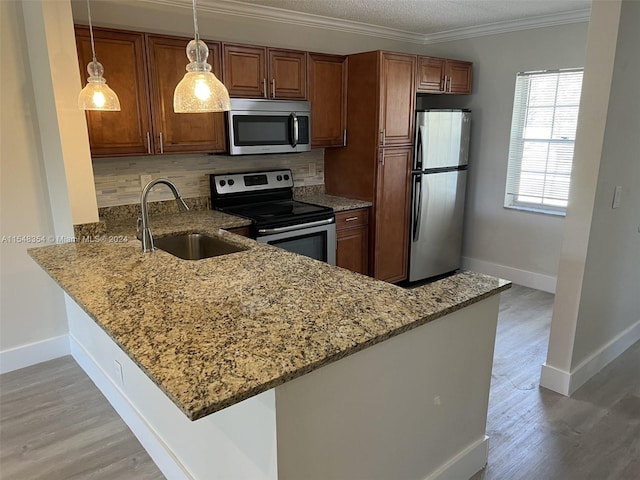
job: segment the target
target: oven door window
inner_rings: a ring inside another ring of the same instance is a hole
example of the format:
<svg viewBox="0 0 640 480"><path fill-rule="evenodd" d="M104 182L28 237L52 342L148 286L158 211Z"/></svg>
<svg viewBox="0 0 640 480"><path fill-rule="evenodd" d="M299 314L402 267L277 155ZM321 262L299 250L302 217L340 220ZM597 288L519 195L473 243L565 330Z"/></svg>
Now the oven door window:
<svg viewBox="0 0 640 480"><path fill-rule="evenodd" d="M267 242L271 245L276 246L285 250L313 258L319 260L327 262L327 252L328 248L327 241L327 231L322 231L324 232L315 233L276 240L270 240Z"/></svg>

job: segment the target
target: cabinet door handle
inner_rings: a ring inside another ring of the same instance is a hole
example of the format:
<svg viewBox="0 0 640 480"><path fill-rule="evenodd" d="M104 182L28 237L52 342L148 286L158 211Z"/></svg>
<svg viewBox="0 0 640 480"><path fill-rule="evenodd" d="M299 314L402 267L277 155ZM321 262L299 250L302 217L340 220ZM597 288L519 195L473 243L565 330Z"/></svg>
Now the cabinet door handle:
<svg viewBox="0 0 640 480"><path fill-rule="evenodd" d="M348 130L344 129L343 134L343 146L346 146L347 142L347 131Z"/></svg>
<svg viewBox="0 0 640 480"><path fill-rule="evenodd" d="M380 132L381 136L381 142L383 146L385 146L386 138L386 129L384 129Z"/></svg>
<svg viewBox="0 0 640 480"><path fill-rule="evenodd" d="M150 154L152 153L151 148L151 144L150 133L148 130L147 135L147 140L148 154Z"/></svg>
<svg viewBox="0 0 640 480"><path fill-rule="evenodd" d="M266 78L263 78L263 96L264 98L268 98L267 87L267 82Z"/></svg>
<svg viewBox="0 0 640 480"><path fill-rule="evenodd" d="M448 78L448 92L451 93L451 87L452 79L450 75Z"/></svg>
<svg viewBox="0 0 640 480"><path fill-rule="evenodd" d="M276 92L275 79L272 79L272 98L275 98L276 96Z"/></svg>
<svg viewBox="0 0 640 480"><path fill-rule="evenodd" d="M350 222L358 220L360 218L357 216L353 216L355 217L349 217L345 219L345 222Z"/></svg>
<svg viewBox="0 0 640 480"><path fill-rule="evenodd" d="M160 153L162 154L164 153L163 142L163 136L162 132L159 133L160 149Z"/></svg>

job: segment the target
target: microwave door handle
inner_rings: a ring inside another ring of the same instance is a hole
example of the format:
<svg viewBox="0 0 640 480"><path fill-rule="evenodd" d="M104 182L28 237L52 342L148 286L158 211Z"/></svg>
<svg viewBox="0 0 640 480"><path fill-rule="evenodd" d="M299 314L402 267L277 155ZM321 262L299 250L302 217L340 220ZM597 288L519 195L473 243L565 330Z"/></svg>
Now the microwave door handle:
<svg viewBox="0 0 640 480"><path fill-rule="evenodd" d="M292 129L292 141L291 145L292 147L296 147L298 143L299 139L299 134L298 119L296 114L291 112L290 116L292 121L291 123Z"/></svg>

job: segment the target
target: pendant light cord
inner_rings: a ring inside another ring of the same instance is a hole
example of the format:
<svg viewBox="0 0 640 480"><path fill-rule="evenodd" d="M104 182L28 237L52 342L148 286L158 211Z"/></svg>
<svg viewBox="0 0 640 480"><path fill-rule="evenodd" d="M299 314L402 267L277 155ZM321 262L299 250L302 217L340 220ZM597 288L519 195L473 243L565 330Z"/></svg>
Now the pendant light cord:
<svg viewBox="0 0 640 480"><path fill-rule="evenodd" d="M97 61L95 51L94 39L92 26L91 15L89 0L87 0L88 19L89 21L90 36L92 51L93 59L93 63L97 63Z"/></svg>
<svg viewBox="0 0 640 480"><path fill-rule="evenodd" d="M197 22L196 7L196 0L193 0L192 4L193 6L193 19L194 23L195 39L196 43L198 43L200 39L199 34ZM196 46L196 62L201 63L200 47Z"/></svg>

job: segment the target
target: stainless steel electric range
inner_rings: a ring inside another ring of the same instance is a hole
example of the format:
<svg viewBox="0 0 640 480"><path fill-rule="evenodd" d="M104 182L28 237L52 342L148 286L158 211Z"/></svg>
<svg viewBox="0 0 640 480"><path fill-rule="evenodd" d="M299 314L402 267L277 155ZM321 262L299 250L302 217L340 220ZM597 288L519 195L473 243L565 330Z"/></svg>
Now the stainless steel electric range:
<svg viewBox="0 0 640 480"><path fill-rule="evenodd" d="M336 259L336 246L335 215L331 208L293 200L293 178L290 170L275 170L271 171L215 175L210 176L211 193L213 208L231 214L247 218L252 221L251 234L257 241L269 244L335 265Z"/></svg>

